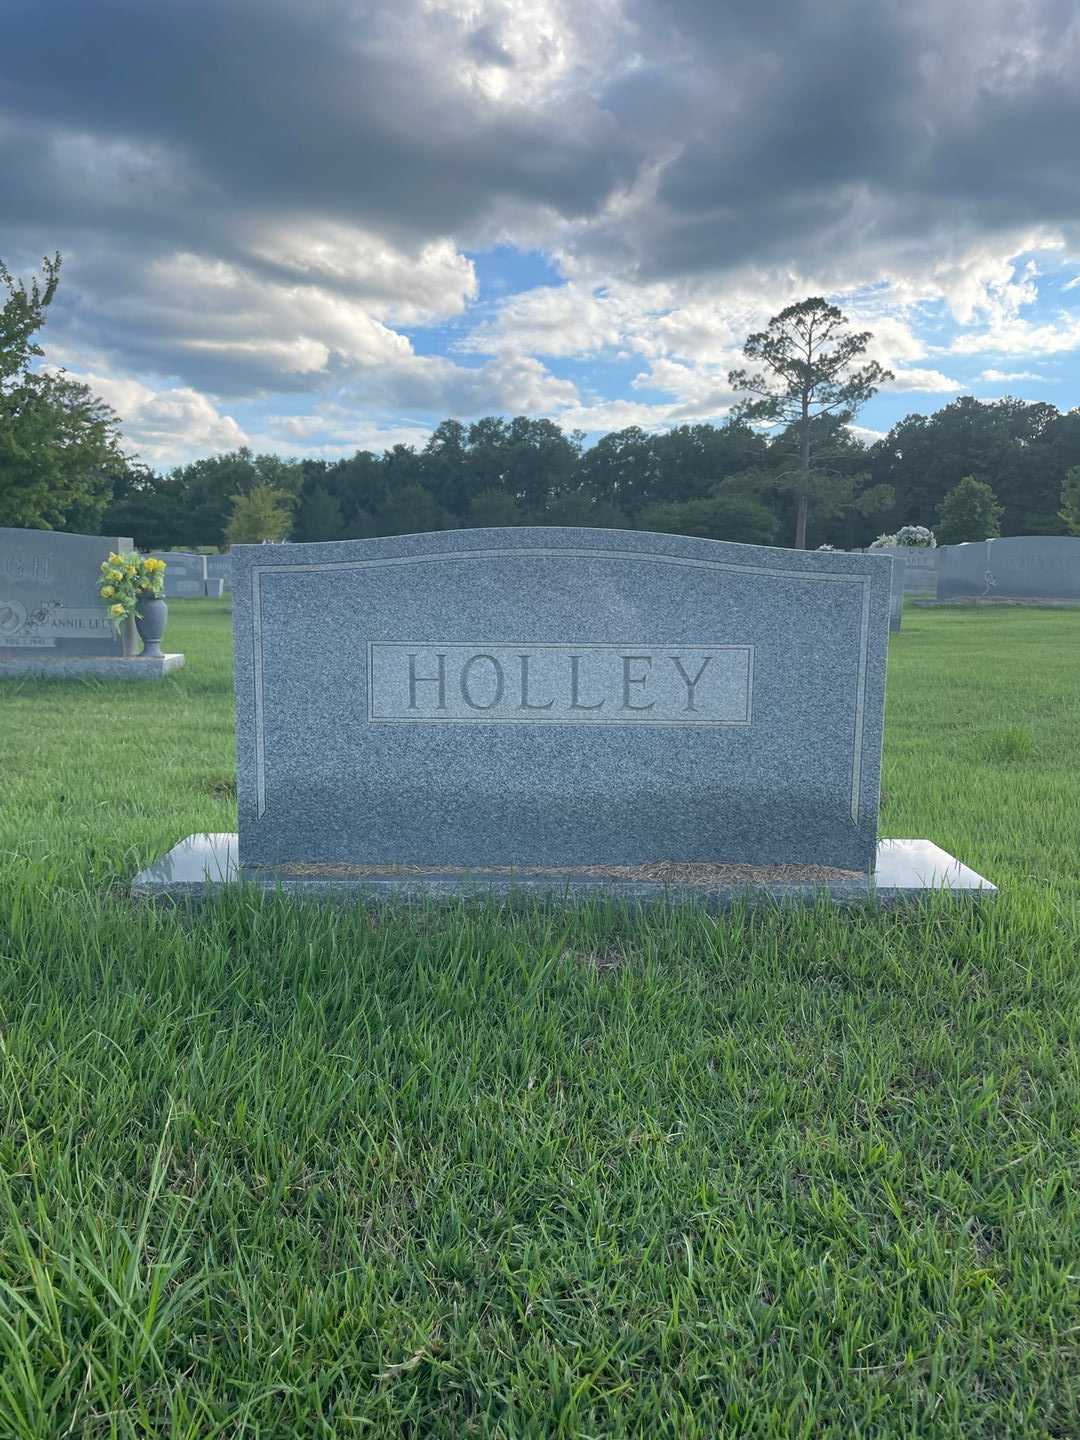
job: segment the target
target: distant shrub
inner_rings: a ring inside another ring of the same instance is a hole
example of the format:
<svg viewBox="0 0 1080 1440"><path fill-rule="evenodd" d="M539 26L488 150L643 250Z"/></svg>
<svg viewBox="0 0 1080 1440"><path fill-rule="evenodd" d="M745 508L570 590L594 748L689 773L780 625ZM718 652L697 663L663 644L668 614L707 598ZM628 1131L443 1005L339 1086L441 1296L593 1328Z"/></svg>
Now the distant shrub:
<svg viewBox="0 0 1080 1440"><path fill-rule="evenodd" d="M895 547L898 543L897 534L882 534L875 539L868 548L871 549L877 549Z"/></svg>

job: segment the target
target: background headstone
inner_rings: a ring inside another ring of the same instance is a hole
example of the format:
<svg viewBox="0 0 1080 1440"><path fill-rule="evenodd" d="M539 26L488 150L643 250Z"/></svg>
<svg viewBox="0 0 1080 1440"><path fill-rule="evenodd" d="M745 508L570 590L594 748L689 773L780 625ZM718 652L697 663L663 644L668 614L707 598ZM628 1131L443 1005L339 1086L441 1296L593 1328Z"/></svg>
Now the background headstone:
<svg viewBox="0 0 1080 1440"><path fill-rule="evenodd" d="M904 594L937 595L937 561L938 549L930 547L892 546L867 550L863 553L884 554L904 560Z"/></svg>
<svg viewBox="0 0 1080 1440"><path fill-rule="evenodd" d="M1025 536L996 539L987 542L987 571L992 578L991 593L1000 598L1080 600L1080 537L1044 536Z"/></svg>
<svg viewBox="0 0 1080 1440"><path fill-rule="evenodd" d="M26 659L92 656L121 657L123 647L98 593L101 582L100 565L110 551L132 550L134 542L128 537L76 535L52 531L0 528L0 658Z"/></svg>
<svg viewBox="0 0 1080 1440"><path fill-rule="evenodd" d="M521 527L315 544L241 546L233 548L240 860L244 864L589 866L673 861L872 868L875 855L891 571L886 556L784 550L638 532Z"/></svg>
<svg viewBox="0 0 1080 1440"><path fill-rule="evenodd" d="M982 596L992 593L991 576L989 571L987 541L980 541L938 547L938 575L937 598L941 600Z"/></svg>
<svg viewBox="0 0 1080 1440"><path fill-rule="evenodd" d="M206 555L206 570L208 582L220 579L223 583L221 593L227 594L231 592L232 559L230 554Z"/></svg>
<svg viewBox="0 0 1080 1440"><path fill-rule="evenodd" d="M893 632L899 632L902 626L903 600L905 589L905 556L892 552L892 572L890 596L889 629Z"/></svg>
<svg viewBox="0 0 1080 1440"><path fill-rule="evenodd" d="M166 562L164 593L166 599L204 597L206 593L207 557L193 552L171 551L152 551L153 556Z"/></svg>

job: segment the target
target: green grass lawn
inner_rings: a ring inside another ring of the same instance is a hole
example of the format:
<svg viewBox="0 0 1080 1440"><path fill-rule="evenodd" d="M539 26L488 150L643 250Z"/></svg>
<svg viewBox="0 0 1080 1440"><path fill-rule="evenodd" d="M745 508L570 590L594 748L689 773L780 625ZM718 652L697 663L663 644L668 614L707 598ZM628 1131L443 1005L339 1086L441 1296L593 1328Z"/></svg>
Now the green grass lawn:
<svg viewBox="0 0 1080 1440"><path fill-rule="evenodd" d="M187 670L157 686L5 682L0 691L5 758L0 806L0 1437L596 1437L1071 1437L1080 1434L1080 613L1048 610L909 610L892 645L882 833L930 837L1003 887L995 906L902 912L662 913L441 910L378 914L228 898L194 914L130 907L125 889L134 872L190 831L234 829L229 623L220 602L176 603L168 641L188 654Z"/></svg>

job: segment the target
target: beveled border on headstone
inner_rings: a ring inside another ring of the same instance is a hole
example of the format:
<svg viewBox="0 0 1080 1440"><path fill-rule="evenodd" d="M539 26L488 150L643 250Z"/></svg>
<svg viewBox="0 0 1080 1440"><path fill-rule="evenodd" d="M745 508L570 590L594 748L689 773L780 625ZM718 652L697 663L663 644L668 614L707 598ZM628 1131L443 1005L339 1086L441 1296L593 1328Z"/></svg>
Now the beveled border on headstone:
<svg viewBox="0 0 1080 1440"><path fill-rule="evenodd" d="M662 861L818 865L870 871L875 856L891 572L889 557L785 550L631 531L522 527L313 544L233 548L240 856L243 864L630 865ZM372 717L371 646L398 658L396 709L408 704L406 657L415 655L428 713L394 724ZM437 706L438 655L453 672L458 713ZM611 722L585 723L574 714L572 655L579 656L577 707L604 705ZM543 724L499 723L550 702L560 718ZM721 653L751 655L753 676L720 666ZM526 656L544 687L525 694L526 666L510 667L514 656ZM752 679L752 711L742 711L733 696ZM692 697L686 687L707 657L706 679ZM460 672L473 654L478 659L463 690Z"/></svg>

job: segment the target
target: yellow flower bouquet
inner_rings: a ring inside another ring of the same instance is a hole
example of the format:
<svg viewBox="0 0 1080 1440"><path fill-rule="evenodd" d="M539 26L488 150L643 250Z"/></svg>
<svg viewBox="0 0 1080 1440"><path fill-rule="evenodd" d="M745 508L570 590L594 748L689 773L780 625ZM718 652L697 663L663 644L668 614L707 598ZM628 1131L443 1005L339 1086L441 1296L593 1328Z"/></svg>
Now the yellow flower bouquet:
<svg viewBox="0 0 1080 1440"><path fill-rule="evenodd" d="M166 562L133 552L111 553L100 565L99 596L106 605L108 614L118 632L128 618L139 618L138 604L141 598L162 598Z"/></svg>

